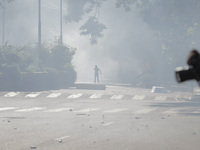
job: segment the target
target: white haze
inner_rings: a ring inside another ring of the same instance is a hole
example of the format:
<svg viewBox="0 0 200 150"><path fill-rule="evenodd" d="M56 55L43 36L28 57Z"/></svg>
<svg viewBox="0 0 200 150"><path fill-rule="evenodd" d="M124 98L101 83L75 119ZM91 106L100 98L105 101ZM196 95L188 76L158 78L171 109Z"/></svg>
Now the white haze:
<svg viewBox="0 0 200 150"><path fill-rule="evenodd" d="M115 0L110 0L103 4L100 10L99 19L107 28L104 33L104 37L99 39L97 45L90 45L89 37L81 36L80 37L79 28L84 22L76 23L63 23L63 39L65 43L72 47L77 47L76 55L74 56L73 63L77 72L77 81L86 81L93 82L93 72L94 65L98 65L102 71L101 82L118 82L122 81L128 83L130 78L135 78L145 70L145 65L150 62L149 58L153 59L152 61L151 67L154 72L154 77L159 81L166 80L159 74L163 73L161 69L165 63L158 53L162 51L160 50L162 42L157 40L153 32L143 21L137 12L138 11L126 12L122 9L117 9L114 4ZM29 43L34 45L37 43L38 29L38 1L34 0L16 0L16 1L8 5L6 11L6 20L5 39L9 44L22 45ZM42 42L49 42L59 38L60 33L59 10L59 0L42 0ZM63 1L63 15L67 15L67 6ZM169 79L173 79L173 72L169 72ZM122 79L124 74L128 79ZM184 63L185 59L184 58L180 61ZM84 19L88 19L86 15ZM0 19L2 20L2 14Z"/></svg>

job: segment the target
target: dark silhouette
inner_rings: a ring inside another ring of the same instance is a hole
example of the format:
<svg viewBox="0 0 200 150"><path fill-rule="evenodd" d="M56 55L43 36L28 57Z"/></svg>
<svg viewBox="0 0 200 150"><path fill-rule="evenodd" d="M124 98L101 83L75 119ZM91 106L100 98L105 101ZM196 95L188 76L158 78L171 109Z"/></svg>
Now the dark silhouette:
<svg viewBox="0 0 200 150"><path fill-rule="evenodd" d="M187 64L190 66L196 67L200 66L200 56L199 52L195 49L193 49L190 53L187 60Z"/></svg>
<svg viewBox="0 0 200 150"><path fill-rule="evenodd" d="M95 84L97 80L98 84L99 82L99 72L101 75L101 71L97 66L96 64L94 70L95 71L94 82Z"/></svg>
<svg viewBox="0 0 200 150"><path fill-rule="evenodd" d="M193 49L190 53L187 59L187 64L190 66L186 68L182 67L180 67L176 68L175 74L176 76L177 81L179 82L183 82L187 80L191 80L195 79L199 84L200 87L200 54L197 50Z"/></svg>

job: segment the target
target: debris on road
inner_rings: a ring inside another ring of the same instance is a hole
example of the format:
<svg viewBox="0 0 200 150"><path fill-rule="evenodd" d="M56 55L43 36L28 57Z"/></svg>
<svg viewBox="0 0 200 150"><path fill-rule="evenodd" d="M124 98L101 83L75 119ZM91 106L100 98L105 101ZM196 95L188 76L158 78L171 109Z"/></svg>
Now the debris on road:
<svg viewBox="0 0 200 150"><path fill-rule="evenodd" d="M59 143L62 143L62 140L58 140Z"/></svg>
<svg viewBox="0 0 200 150"><path fill-rule="evenodd" d="M31 146L30 149L37 149L37 147L35 146Z"/></svg>
<svg viewBox="0 0 200 150"><path fill-rule="evenodd" d="M196 132L193 132L193 135L196 135Z"/></svg>

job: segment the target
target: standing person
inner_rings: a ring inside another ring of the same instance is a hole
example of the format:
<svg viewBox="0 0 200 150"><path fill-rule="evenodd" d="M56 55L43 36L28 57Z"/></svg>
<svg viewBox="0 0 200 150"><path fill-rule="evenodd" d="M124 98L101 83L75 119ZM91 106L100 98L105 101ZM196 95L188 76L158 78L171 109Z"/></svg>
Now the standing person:
<svg viewBox="0 0 200 150"><path fill-rule="evenodd" d="M94 82L95 84L97 79L98 84L99 82L99 72L101 75L101 71L97 66L96 64L94 70L95 71Z"/></svg>

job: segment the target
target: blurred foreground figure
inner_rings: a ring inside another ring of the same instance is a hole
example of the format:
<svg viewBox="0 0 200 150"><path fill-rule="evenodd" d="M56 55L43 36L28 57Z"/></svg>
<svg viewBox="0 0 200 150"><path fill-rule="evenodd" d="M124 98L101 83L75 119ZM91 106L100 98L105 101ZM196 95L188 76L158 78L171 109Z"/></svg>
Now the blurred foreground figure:
<svg viewBox="0 0 200 150"><path fill-rule="evenodd" d="M99 82L99 72L101 75L101 71L97 66L96 64L94 70L95 71L94 82L95 84L97 80L98 84Z"/></svg>
<svg viewBox="0 0 200 150"><path fill-rule="evenodd" d="M194 49L190 52L190 53L187 60L187 64L190 66L186 67L183 68L183 67L176 68L175 75L176 73L176 78L178 82L183 82L183 81L195 79L199 84L200 86L200 55L198 51Z"/></svg>

